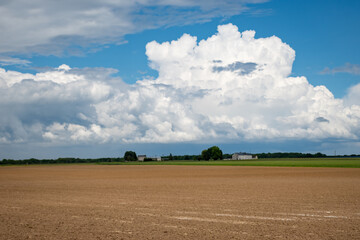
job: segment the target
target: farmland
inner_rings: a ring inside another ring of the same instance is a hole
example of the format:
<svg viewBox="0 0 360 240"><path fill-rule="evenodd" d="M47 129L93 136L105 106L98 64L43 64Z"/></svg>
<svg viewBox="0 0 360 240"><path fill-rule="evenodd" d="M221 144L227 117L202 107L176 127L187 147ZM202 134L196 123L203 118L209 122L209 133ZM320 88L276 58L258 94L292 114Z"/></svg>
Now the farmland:
<svg viewBox="0 0 360 240"><path fill-rule="evenodd" d="M158 165L83 165L69 164L60 165L5 166L0 168L0 239L356 239L360 238L360 189L360 168L251 167L233 166L180 166Z"/></svg>

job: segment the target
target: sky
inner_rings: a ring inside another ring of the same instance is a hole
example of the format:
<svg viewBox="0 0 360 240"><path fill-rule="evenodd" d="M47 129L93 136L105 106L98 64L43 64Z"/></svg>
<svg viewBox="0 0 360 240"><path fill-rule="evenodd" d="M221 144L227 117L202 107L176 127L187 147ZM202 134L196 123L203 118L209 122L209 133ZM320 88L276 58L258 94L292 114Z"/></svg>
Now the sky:
<svg viewBox="0 0 360 240"><path fill-rule="evenodd" d="M224 153L243 152L321 152L327 154L360 154L360 27L360 1L347 1L223 0L134 0L74 0L70 1L40 0L35 1L13 0L0 2L0 159L79 157L89 158L106 157L121 157L129 150L150 156L196 154L213 145L219 146Z"/></svg>

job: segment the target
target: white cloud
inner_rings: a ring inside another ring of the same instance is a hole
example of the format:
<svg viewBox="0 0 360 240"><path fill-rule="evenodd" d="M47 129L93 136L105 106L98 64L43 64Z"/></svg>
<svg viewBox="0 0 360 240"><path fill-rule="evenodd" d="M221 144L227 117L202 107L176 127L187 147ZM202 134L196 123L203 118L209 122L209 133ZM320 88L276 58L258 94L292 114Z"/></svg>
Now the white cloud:
<svg viewBox="0 0 360 240"><path fill-rule="evenodd" d="M213 0L178 0L162 0L158 1L146 0L88 0L64 1L47 0L27 1L21 0L14 0L10 1L3 1L0 5L0 31L3 37L0 43L0 53L21 53L62 54L64 50L70 47L78 46L87 48L109 43L123 43L123 35L139 32L146 29L151 29L166 26L190 24L207 21L215 17L227 17L239 14L250 9L245 5L264 2L267 0L225 0L220 2Z"/></svg>
<svg viewBox="0 0 360 240"><path fill-rule="evenodd" d="M33 75L0 69L0 110L1 114L0 121L0 136L4 137L7 142L25 142L42 141L43 136L51 138L56 135L49 133L45 134L48 127L58 123L65 124L90 126L92 121L96 118L95 108L91 105L97 102L106 100L112 94L111 86L105 83L111 70L107 70L97 69L97 73L101 75L101 81L93 76L91 71L81 70L63 70L63 68L53 70ZM78 138L84 140L84 138L80 138L82 132L80 131L73 131L74 135L78 134ZM112 79L111 81L121 81L120 79ZM88 117L85 120L83 116ZM68 139L63 138L64 141Z"/></svg>
<svg viewBox="0 0 360 240"><path fill-rule="evenodd" d="M7 56L1 56L0 54L0 65L4 66L13 65L27 65L31 63L30 61L17 58L15 58Z"/></svg>
<svg viewBox="0 0 360 240"><path fill-rule="evenodd" d="M139 143L154 142L158 143L195 142L271 141L288 139L295 140L303 139L310 140L338 139L349 141L358 141L360 134L360 111L358 86L351 88L346 99L335 99L332 93L324 86L311 86L305 77L289 77L295 57L294 50L275 36L266 38L255 38L255 31L239 32L236 26L230 24L217 27L219 32L205 40L197 41L196 37L184 34L180 39L164 43L150 42L146 47L146 53L153 68L159 71L159 77L155 79L145 79L132 85L125 84L120 79L111 76L116 70L99 68L73 69L63 64L59 68L33 75L0 69L0 127L0 138L2 142L18 142L49 141L55 143L97 143L110 142Z"/></svg>
<svg viewBox="0 0 360 240"><path fill-rule="evenodd" d="M356 84L358 85L353 86L349 89L347 94L344 99L347 106L351 106L356 107L354 106L359 106L360 102L360 84Z"/></svg>

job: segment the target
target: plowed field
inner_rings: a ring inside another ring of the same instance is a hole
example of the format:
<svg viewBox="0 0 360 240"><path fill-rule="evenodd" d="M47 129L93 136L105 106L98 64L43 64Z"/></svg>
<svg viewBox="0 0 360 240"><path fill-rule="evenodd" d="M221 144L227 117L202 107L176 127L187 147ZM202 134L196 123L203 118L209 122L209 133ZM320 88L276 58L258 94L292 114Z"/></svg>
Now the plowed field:
<svg viewBox="0 0 360 240"><path fill-rule="evenodd" d="M0 239L360 239L360 169L328 168L247 167L187 166L147 166L48 165L44 166L18 166L0 167Z"/></svg>

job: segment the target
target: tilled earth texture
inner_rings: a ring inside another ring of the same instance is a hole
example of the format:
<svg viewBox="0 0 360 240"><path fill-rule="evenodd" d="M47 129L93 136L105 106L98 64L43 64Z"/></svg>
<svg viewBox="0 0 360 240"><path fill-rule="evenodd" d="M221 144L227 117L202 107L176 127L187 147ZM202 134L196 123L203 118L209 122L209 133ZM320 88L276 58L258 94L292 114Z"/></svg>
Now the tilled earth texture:
<svg viewBox="0 0 360 240"><path fill-rule="evenodd" d="M0 167L0 239L195 239L360 239L360 169L320 168L193 166L134 166L74 165L18 166Z"/></svg>

